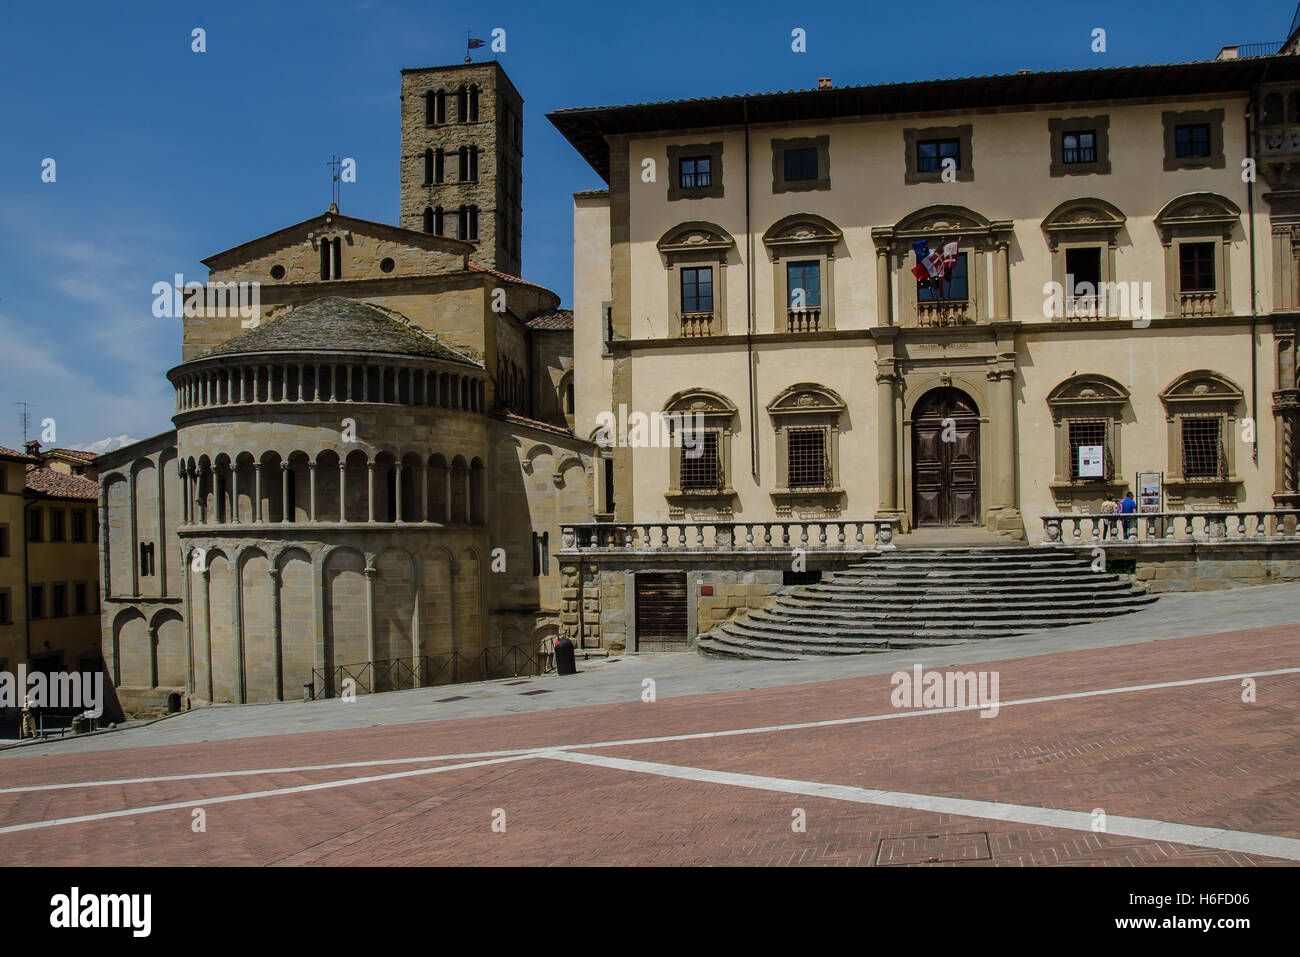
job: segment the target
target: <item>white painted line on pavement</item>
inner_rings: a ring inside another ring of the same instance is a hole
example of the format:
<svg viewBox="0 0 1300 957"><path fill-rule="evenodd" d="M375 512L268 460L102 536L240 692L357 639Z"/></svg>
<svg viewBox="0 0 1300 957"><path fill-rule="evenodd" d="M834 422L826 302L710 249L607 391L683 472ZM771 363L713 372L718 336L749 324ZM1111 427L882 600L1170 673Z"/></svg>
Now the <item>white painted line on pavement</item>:
<svg viewBox="0 0 1300 957"><path fill-rule="evenodd" d="M582 750L760 734L851 725L878 721L980 710L987 706L976 703L965 707L904 710L861 716L777 725L575 744L561 744L512 749L345 763L285 767L138 778L22 786L0 789L0 794L88 787L140 784L180 780L229 777L402 764L468 760L486 758L532 755L542 751ZM999 702L999 708L1190 686L1262 677L1300 673L1300 667L1287 668L1076 692Z"/></svg>
<svg viewBox="0 0 1300 957"><path fill-rule="evenodd" d="M657 776L858 803L1082 831L1092 831L1094 819L1092 813L1022 805L890 791L761 776L578 753L565 750L540 751L536 757ZM1104 834L1173 843L1300 861L1300 840L1272 835L1167 822L1159 820L1106 815Z"/></svg>
<svg viewBox="0 0 1300 957"><path fill-rule="evenodd" d="M138 807L58 819L43 820L0 827L0 835L70 824L83 823L185 808L206 807L211 805L315 791L438 773L504 763L533 757L529 754L473 762L356 778L344 779L285 788L213 797L166 804Z"/></svg>

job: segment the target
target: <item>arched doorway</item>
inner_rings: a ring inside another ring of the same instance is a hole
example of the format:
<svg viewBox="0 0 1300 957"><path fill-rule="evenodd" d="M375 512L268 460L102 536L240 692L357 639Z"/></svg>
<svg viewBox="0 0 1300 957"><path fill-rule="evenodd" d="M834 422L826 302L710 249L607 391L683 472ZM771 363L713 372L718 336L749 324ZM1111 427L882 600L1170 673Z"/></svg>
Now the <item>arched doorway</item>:
<svg viewBox="0 0 1300 957"><path fill-rule="evenodd" d="M979 495L980 472L979 461L979 413L976 404L965 392L949 387L933 389L919 400L912 413L912 506L914 527L980 526Z"/></svg>

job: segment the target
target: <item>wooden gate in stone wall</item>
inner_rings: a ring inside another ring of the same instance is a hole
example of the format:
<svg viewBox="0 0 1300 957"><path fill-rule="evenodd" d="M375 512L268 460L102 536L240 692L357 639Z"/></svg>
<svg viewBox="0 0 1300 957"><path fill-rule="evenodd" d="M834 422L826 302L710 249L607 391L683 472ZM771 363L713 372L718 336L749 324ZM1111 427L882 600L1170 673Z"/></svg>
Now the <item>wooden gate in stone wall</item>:
<svg viewBox="0 0 1300 957"><path fill-rule="evenodd" d="M640 652L675 651L686 651L688 638L687 593L686 573L682 572L638 572L635 576L635 608L636 650Z"/></svg>

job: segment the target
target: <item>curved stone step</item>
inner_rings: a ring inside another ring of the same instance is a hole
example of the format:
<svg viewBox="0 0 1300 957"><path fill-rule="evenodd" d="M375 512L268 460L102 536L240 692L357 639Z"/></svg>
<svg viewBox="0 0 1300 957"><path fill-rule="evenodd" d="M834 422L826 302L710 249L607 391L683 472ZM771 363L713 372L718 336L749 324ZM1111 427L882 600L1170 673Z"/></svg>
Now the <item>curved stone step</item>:
<svg viewBox="0 0 1300 957"><path fill-rule="evenodd" d="M790 625L808 624L817 626L854 623L906 625L910 623L948 621L977 623L999 621L1022 623L1063 620L1082 617L1108 617L1129 612L1148 602L1118 601L1107 603L1092 603L1043 609L998 608L968 609L957 606L945 606L933 609L887 610L841 612L832 610L796 609L778 605L752 611L747 615L748 619Z"/></svg>
<svg viewBox="0 0 1300 957"><path fill-rule="evenodd" d="M858 562L847 565L843 571L851 573L868 573L881 569L906 569L910 570L980 568L995 570L1028 569L1041 569L1067 567L1089 567L1093 561L1089 552L1075 555L1037 560L1025 559L994 561L964 559L953 561L928 561L899 558L880 559L873 562Z"/></svg>
<svg viewBox="0 0 1300 957"><path fill-rule="evenodd" d="M1093 572L1089 556L1030 547L1008 549L902 550L886 553L828 574L823 581L794 588L770 605L719 625L714 632L699 639L700 653L737 658L779 659L852 655L980 640L1111 619L1134 612L1158 599L1117 574Z"/></svg>

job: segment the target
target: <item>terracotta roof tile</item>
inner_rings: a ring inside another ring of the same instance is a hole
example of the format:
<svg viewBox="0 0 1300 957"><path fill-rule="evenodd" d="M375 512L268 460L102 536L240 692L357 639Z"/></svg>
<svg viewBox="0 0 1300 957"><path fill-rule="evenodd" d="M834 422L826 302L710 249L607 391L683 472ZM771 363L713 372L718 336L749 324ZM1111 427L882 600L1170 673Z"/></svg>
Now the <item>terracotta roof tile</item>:
<svg viewBox="0 0 1300 957"><path fill-rule="evenodd" d="M541 289L546 289L546 287L530 282L519 277L471 262L468 270L488 273L504 280L530 286Z"/></svg>
<svg viewBox="0 0 1300 957"><path fill-rule="evenodd" d="M516 414L512 412L505 412L505 418L509 421L517 422L530 427L544 430L564 435L576 439L576 435L569 429Z"/></svg>
<svg viewBox="0 0 1300 957"><path fill-rule="evenodd" d="M547 330L572 330L574 326L573 310L560 309L535 316L525 322L527 326L534 329Z"/></svg>
<svg viewBox="0 0 1300 957"><path fill-rule="evenodd" d="M65 448L55 448L46 450L44 454L51 455L60 455L66 457L83 461L89 464L97 457L96 453L90 452L84 450Z"/></svg>
<svg viewBox="0 0 1300 957"><path fill-rule="evenodd" d="M39 462L39 459L24 452L13 450L0 445L0 459L4 459L12 461L20 461L34 463Z"/></svg>
<svg viewBox="0 0 1300 957"><path fill-rule="evenodd" d="M72 475L47 468L29 465L26 474L26 488L44 497L59 499L98 501L98 486L96 482L81 476Z"/></svg>

